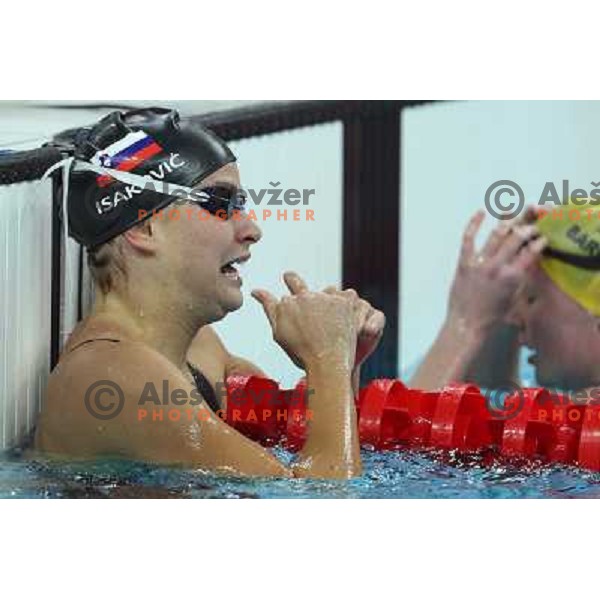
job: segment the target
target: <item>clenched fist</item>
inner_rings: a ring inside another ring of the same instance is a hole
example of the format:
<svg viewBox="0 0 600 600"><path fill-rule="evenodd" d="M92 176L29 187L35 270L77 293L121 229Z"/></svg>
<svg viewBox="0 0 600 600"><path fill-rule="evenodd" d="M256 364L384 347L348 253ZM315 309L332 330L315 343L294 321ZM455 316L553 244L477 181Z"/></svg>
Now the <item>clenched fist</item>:
<svg viewBox="0 0 600 600"><path fill-rule="evenodd" d="M326 361L336 361L351 369L355 361L357 330L356 310L354 300L348 295L309 291L303 281L293 274L286 273L284 279L292 294L279 300L266 290L253 290L252 295L261 304L270 323L275 341L284 349L297 366L305 369L309 365Z"/></svg>
<svg viewBox="0 0 600 600"><path fill-rule="evenodd" d="M348 298L353 303L355 323L357 331L357 342L354 367L359 367L376 349L383 334L386 321L384 313L376 309L367 301L361 298L354 289L338 290L335 286L330 286L324 289L324 292Z"/></svg>

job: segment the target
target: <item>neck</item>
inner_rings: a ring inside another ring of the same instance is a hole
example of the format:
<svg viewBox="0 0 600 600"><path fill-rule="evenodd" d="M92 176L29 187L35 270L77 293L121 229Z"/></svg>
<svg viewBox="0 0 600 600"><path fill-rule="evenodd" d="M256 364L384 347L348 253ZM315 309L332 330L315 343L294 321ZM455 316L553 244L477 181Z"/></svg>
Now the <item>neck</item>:
<svg viewBox="0 0 600 600"><path fill-rule="evenodd" d="M94 308L94 315L101 318L106 318L116 323L122 328L133 338L147 344L162 354L180 369L185 367L187 352L192 341L198 330L206 324L200 316L193 313L189 308L190 304L186 306L174 299L170 299L166 302L157 295L147 295L136 298L125 298L114 291L103 295L98 295Z"/></svg>

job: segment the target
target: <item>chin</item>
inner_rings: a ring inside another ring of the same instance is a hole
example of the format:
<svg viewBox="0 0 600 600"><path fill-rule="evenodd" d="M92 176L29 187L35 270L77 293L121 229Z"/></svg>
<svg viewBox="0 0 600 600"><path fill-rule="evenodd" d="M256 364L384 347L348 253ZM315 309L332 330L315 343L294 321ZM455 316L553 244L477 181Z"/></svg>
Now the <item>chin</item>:
<svg viewBox="0 0 600 600"><path fill-rule="evenodd" d="M214 312L211 318L208 319L207 324L211 323L215 323L220 321L224 319L228 314L237 311L241 306L241 302L233 306L231 303L224 303L219 306Z"/></svg>
<svg viewBox="0 0 600 600"><path fill-rule="evenodd" d="M243 303L243 300L240 300L240 301L233 305L233 304L228 307L227 310L228 313L237 311L238 310L242 307Z"/></svg>
<svg viewBox="0 0 600 600"><path fill-rule="evenodd" d="M243 304L243 296L241 292L235 294L231 294L227 299L227 300L222 303L223 308L224 306L225 314L239 310Z"/></svg>

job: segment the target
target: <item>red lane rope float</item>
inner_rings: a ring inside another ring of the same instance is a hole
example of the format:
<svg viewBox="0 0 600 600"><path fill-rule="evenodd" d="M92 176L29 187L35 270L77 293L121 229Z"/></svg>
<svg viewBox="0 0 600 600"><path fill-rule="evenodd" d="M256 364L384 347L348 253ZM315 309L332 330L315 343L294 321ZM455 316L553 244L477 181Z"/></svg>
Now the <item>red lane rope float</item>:
<svg viewBox="0 0 600 600"><path fill-rule="evenodd" d="M438 448L474 450L491 445L497 436L498 432L497 421L494 422L487 408L486 401L476 386L465 384L452 384L442 390L438 397L431 430L430 445Z"/></svg>
<svg viewBox="0 0 600 600"><path fill-rule="evenodd" d="M235 375L227 378L226 383L227 397L226 422L247 437L267 447L279 444L295 452L301 449L306 440L308 422L312 416L307 404L307 392L305 379L300 380L293 390L280 390L278 383L270 379L255 376Z"/></svg>
<svg viewBox="0 0 600 600"><path fill-rule="evenodd" d="M408 442L410 438L408 430L411 423L405 393L407 389L400 381L384 379L386 380L377 380L362 390L359 396L359 419L358 419L361 443L373 446L378 449L382 449L403 441Z"/></svg>
<svg viewBox="0 0 600 600"><path fill-rule="evenodd" d="M538 388L524 389L507 399L508 403L521 403L522 409L504 423L501 445L501 454L509 456L542 457L549 461L569 463L578 461L578 449L584 417L589 407L571 403L566 395L552 394L546 390ZM520 400L515 398L520 394Z"/></svg>
<svg viewBox="0 0 600 600"><path fill-rule="evenodd" d="M227 397L226 422L232 426L245 436L258 442L265 446L273 446L281 441L282 433L285 423L281 414L277 412L285 400L281 395L277 382L266 378L251 376L241 376L237 375L228 377L226 383Z"/></svg>
<svg viewBox="0 0 600 600"><path fill-rule="evenodd" d="M441 390L429 391L408 388L399 380L379 379L362 388L356 403L361 444L380 450L404 447L429 447L472 451L492 447L497 448L502 457L535 457L551 462L576 463L585 468L600 471L600 405L573 403L567 395L553 394L541 388L524 388L506 398L503 411L494 409L476 386L467 384L452 384ZM228 395L227 422L248 437L266 446L280 444L296 453L305 443L312 414L308 408L306 382L302 379L293 390L280 390L276 381L252 376L229 377L226 383Z"/></svg>
<svg viewBox="0 0 600 600"><path fill-rule="evenodd" d="M542 389L526 389L521 392L523 396L521 409L514 417L507 419L504 425L501 443L501 454L509 456L532 456L547 453L555 440L554 430L551 423L540 416L540 410L543 411L549 397L549 393ZM505 401L510 404L514 402L514 394Z"/></svg>
<svg viewBox="0 0 600 600"><path fill-rule="evenodd" d="M581 428L578 449L578 461L580 465L591 470L600 471L600 406L596 405L590 405L585 407L584 419Z"/></svg>

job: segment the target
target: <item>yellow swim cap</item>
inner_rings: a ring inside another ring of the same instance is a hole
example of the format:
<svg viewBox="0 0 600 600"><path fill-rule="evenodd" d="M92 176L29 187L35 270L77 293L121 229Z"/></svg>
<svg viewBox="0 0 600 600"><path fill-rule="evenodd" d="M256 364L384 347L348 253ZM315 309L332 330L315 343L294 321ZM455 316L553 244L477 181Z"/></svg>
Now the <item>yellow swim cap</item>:
<svg viewBox="0 0 600 600"><path fill-rule="evenodd" d="M542 235L546 237L548 243L541 261L541 266L546 273L561 290L595 316L600 316L600 200L579 199L575 205L572 201L564 206L539 209L536 224Z"/></svg>

